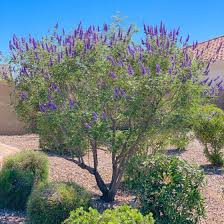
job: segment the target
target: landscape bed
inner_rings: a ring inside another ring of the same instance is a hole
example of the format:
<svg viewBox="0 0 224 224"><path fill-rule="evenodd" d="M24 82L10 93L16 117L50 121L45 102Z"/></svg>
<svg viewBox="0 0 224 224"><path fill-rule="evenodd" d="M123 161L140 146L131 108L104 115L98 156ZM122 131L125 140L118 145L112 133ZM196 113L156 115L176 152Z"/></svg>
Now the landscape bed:
<svg viewBox="0 0 224 224"><path fill-rule="evenodd" d="M222 169L209 168L207 160L203 154L203 149L201 145L198 141L192 141L189 145L186 151L179 153L175 150L170 150L168 153L170 154L179 155L181 158L193 163L203 166L205 166L205 172L207 184L203 190L203 193L206 199L206 208L207 218L201 221L200 220L200 224L222 224L224 219L224 213L223 209L224 205L222 189L224 185L224 174ZM50 176L51 180L65 181L72 180L77 183L83 186L86 186L86 189L91 191L97 195L99 192L94 181L93 177L86 172L86 173L75 164L62 158L55 155L49 155L50 167ZM39 150L39 139L37 135L24 135L22 136L0 136L0 142L6 144L22 149L27 148L32 148L35 150ZM7 224L20 224L23 219L20 217L25 217L25 214L23 213L1 210L0 215L0 222ZM110 156L102 153L100 157L103 163L102 164L101 171L103 172L105 177L110 174L110 162L109 160ZM115 202L113 204L118 204L126 202L130 202L134 203L134 197L126 194L121 191L119 191L118 195ZM103 204L98 202L97 206L99 207ZM84 176L86 178L80 178L80 174Z"/></svg>

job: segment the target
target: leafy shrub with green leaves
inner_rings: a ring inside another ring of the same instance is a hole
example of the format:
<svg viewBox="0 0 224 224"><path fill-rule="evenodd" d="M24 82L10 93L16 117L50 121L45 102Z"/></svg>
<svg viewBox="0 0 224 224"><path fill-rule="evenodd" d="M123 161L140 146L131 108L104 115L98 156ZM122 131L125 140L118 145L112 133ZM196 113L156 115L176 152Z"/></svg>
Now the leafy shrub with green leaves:
<svg viewBox="0 0 224 224"><path fill-rule="evenodd" d="M43 184L39 185L36 189L34 189L29 199L27 207L27 211L29 223L34 224L58 224L65 220L69 216L69 212L80 207L88 208L90 200L90 194L80 187L74 184L70 183L50 183L48 184Z"/></svg>
<svg viewBox="0 0 224 224"><path fill-rule="evenodd" d="M12 65L18 73L15 84L16 109L21 118L28 122L34 119L37 124L37 129L40 134L42 146L66 150L72 154L74 162L94 176L104 201L113 201L119 187L125 167L129 159L142 149L141 146L151 141L157 133L162 134L177 131L187 133L189 129L189 123L192 119L192 110L197 106L203 104L210 91L209 87L200 83L204 78L206 64L201 62L199 58L193 58L187 47L189 39L180 37L179 29L167 30L163 22L158 26L144 26L144 36L141 42L134 41L133 36L137 30L134 25L124 28L119 24L115 23L111 25L105 24L101 27L91 26L85 29L80 23L71 33L61 32L56 25L53 33L39 40L30 36L29 40L18 38L15 34L10 44ZM98 159L99 151L102 147L112 154L113 169L110 184L106 183L99 171L99 163ZM92 165L86 164L83 156L87 151L91 151Z"/></svg>
<svg viewBox="0 0 224 224"><path fill-rule="evenodd" d="M25 209L28 198L33 188L33 186L41 182L46 182L48 179L48 174L49 170L47 157L41 153L37 152L31 151L23 151L7 157L5 159L3 162L3 166L0 172L0 207L3 208L21 209Z"/></svg>
<svg viewBox="0 0 224 224"><path fill-rule="evenodd" d="M204 214L204 201L200 189L203 185L203 175L201 171L185 162L175 157L168 157L164 155L156 155L154 156L135 156L130 162L125 175L125 181L128 188L132 190L137 194L141 204L143 212L152 212L157 223L162 224L172 223L173 224L191 224L196 223Z"/></svg>
<svg viewBox="0 0 224 224"><path fill-rule="evenodd" d="M35 182L45 182L48 180L49 168L48 159L46 155L44 153L31 150L24 150L20 152L10 156L6 157L3 163L3 165L2 169L9 169L23 171L27 171L31 172L34 176Z"/></svg>
<svg viewBox="0 0 224 224"><path fill-rule="evenodd" d="M194 128L197 138L201 141L204 146L204 151L205 155L207 158L213 165L222 166L224 165L224 157L223 153L224 147L224 111L214 105L210 105L212 106L205 106L200 108L194 124Z"/></svg>
<svg viewBox="0 0 224 224"><path fill-rule="evenodd" d="M71 212L70 217L66 220L65 220L64 224L110 224L108 223L115 224L154 224L154 220L151 213L144 216L136 209L131 208L127 205L123 205L114 209L108 209L103 212L103 214L101 214L95 209L89 208L89 211L85 211L82 207L76 210Z"/></svg>
<svg viewBox="0 0 224 224"><path fill-rule="evenodd" d="M33 188L34 176L32 172L23 170L11 169L10 169L5 168L0 171L0 208L6 208L20 210L24 210L26 207L27 200Z"/></svg>

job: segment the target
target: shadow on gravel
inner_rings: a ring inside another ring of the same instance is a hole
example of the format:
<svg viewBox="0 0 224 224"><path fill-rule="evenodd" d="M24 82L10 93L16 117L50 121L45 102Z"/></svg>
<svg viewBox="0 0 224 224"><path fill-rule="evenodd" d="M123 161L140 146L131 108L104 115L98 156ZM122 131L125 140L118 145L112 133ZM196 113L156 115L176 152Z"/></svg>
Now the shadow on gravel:
<svg viewBox="0 0 224 224"><path fill-rule="evenodd" d="M210 164L204 164L206 165L201 165L200 167L204 172L206 175L224 175L224 169L221 167L214 166Z"/></svg>
<svg viewBox="0 0 224 224"><path fill-rule="evenodd" d="M166 154L169 156L179 156L183 153L187 151L185 149L181 149L177 148L178 149L168 149Z"/></svg>

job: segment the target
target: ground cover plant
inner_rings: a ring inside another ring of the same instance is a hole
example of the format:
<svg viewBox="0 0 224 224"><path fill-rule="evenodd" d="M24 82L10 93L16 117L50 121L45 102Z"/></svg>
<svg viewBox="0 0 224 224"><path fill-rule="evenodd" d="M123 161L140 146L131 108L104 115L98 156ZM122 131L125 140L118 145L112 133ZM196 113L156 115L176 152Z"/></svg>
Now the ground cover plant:
<svg viewBox="0 0 224 224"><path fill-rule="evenodd" d="M34 177L32 173L28 171L13 170L9 169L5 169L0 172L0 208L16 209L20 210L24 210L26 207L27 200L32 190L34 179Z"/></svg>
<svg viewBox="0 0 224 224"><path fill-rule="evenodd" d="M154 220L151 213L147 215L143 216L137 209L134 209L126 205L124 205L113 209L109 209L105 210L101 215L96 209L89 208L89 211L85 211L82 207L76 210L71 212L70 217L63 222L65 224L71 224L78 223L82 224L86 223L97 224L111 223L115 224L119 224L123 223L128 224L154 224Z"/></svg>
<svg viewBox="0 0 224 224"><path fill-rule="evenodd" d="M89 206L91 195L82 188L72 183L50 183L46 184L42 184L34 189L34 190L30 196L28 203L27 208L28 219L30 224L59 224L67 218L68 218L70 211L71 211L80 207L87 209Z"/></svg>
<svg viewBox="0 0 224 224"><path fill-rule="evenodd" d="M81 224L85 223L98 224L109 223L118 224L122 223L131 224L135 223L138 224L153 224L155 223L151 213L147 215L143 216L137 209L134 209L127 205L123 205L114 209L109 209L105 210L101 215L96 209L89 208L89 211L85 211L82 207L76 210L71 212L70 217L63 222L64 224L81 223Z"/></svg>
<svg viewBox="0 0 224 224"><path fill-rule="evenodd" d="M200 141L201 141L204 146L204 151L205 155L212 165L220 166L224 166L224 157L223 153L224 147L224 114L223 110L220 109L213 105L209 106L205 106L200 108L198 115L194 124L196 135Z"/></svg>
<svg viewBox="0 0 224 224"><path fill-rule="evenodd" d="M4 163L3 164L2 169L9 169L25 171L30 171L34 176L36 182L47 182L49 173L49 165L47 156L43 153L30 150L25 150L10 156L9 156L4 159Z"/></svg>
<svg viewBox="0 0 224 224"><path fill-rule="evenodd" d="M22 210L26 208L27 201L30 194L32 190L35 185L41 182L46 182L48 179L48 162L47 157L42 154L42 153L30 151L23 151L25 152L20 152L12 156L8 156L5 160L2 167L0 171L0 208L6 208Z"/></svg>
<svg viewBox="0 0 224 224"><path fill-rule="evenodd" d="M123 176L125 168L132 157L158 135L165 136L174 133L185 135L192 127L192 121L197 108L207 102L207 97L215 93L215 88L210 85L204 85L207 81L208 66L197 58L193 59L188 49L189 37L185 38L181 37L178 29L168 31L162 22L159 26L144 26L144 35L140 43L133 42L132 37L136 30L133 25L125 29L116 23L110 26L104 23L103 27L91 26L85 29L80 23L71 33L59 32L57 23L52 34L38 40L30 36L28 40L14 36L10 44L12 63L19 74L15 81L16 87L17 111L26 122L34 121L41 138L42 146L62 151L70 155L69 159L93 175L100 190L104 201L113 201ZM112 154L112 178L109 184L105 183L98 169L98 152L103 149ZM87 153L92 157L93 167L86 163L83 157Z"/></svg>
<svg viewBox="0 0 224 224"><path fill-rule="evenodd" d="M148 156L140 155L132 158L126 171L125 176L125 183L128 188L136 193L141 205L141 210L147 213L152 212L157 224L158 223L164 224L168 223L177 224L181 223L190 224L196 223L205 215L204 200L200 191L205 183L203 173L197 168L175 157L170 157L163 155Z"/></svg>

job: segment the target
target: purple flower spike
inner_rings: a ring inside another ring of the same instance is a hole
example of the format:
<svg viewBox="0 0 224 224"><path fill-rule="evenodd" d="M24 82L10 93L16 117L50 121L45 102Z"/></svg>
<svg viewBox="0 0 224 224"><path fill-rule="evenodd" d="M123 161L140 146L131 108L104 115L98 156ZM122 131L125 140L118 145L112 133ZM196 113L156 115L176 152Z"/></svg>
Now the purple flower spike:
<svg viewBox="0 0 224 224"><path fill-rule="evenodd" d="M130 76L134 75L134 71L131 65L129 63L128 68L128 73Z"/></svg>
<svg viewBox="0 0 224 224"><path fill-rule="evenodd" d="M26 91L22 91L20 94L20 96L21 100L25 100L28 99L28 93Z"/></svg>
<svg viewBox="0 0 224 224"><path fill-rule="evenodd" d="M58 53L57 58L58 63L62 62L61 61L61 55L62 54Z"/></svg>
<svg viewBox="0 0 224 224"><path fill-rule="evenodd" d="M160 46L160 42L158 37L157 35L156 41L156 45L159 47Z"/></svg>
<svg viewBox="0 0 224 224"><path fill-rule="evenodd" d="M190 37L189 35L188 35L185 42L187 43L189 41Z"/></svg>
<svg viewBox="0 0 224 224"><path fill-rule="evenodd" d="M115 61L113 57L114 56L107 56L107 60L110 61L113 66L115 66Z"/></svg>
<svg viewBox="0 0 224 224"><path fill-rule="evenodd" d="M134 60L135 56L135 52L129 45L128 48L128 52L132 57Z"/></svg>
<svg viewBox="0 0 224 224"><path fill-rule="evenodd" d="M159 33L163 35L163 24L161 20L159 31L161 32Z"/></svg>
<svg viewBox="0 0 224 224"><path fill-rule="evenodd" d="M87 129L90 129L91 127L88 123L84 123L84 127Z"/></svg>
<svg viewBox="0 0 224 224"><path fill-rule="evenodd" d="M148 52L151 52L152 51L152 47L148 42L147 40L146 42L146 47Z"/></svg>
<svg viewBox="0 0 224 224"><path fill-rule="evenodd" d="M216 85L219 87L220 87L223 82L223 80L221 81Z"/></svg>
<svg viewBox="0 0 224 224"><path fill-rule="evenodd" d="M124 64L121 58L118 62L118 66L119 65L122 67L124 67Z"/></svg>
<svg viewBox="0 0 224 224"><path fill-rule="evenodd" d="M209 81L208 86L211 86L213 81L214 80L210 80L210 83Z"/></svg>
<svg viewBox="0 0 224 224"><path fill-rule="evenodd" d="M40 104L39 107L40 112L44 113L45 111L46 113L46 109L47 109L45 104Z"/></svg>
<svg viewBox="0 0 224 224"><path fill-rule="evenodd" d="M52 58L50 58L49 65L49 66L53 66L53 62Z"/></svg>
<svg viewBox="0 0 224 224"><path fill-rule="evenodd" d="M35 40L33 38L33 48L36 49L37 48L37 44Z"/></svg>
<svg viewBox="0 0 224 224"><path fill-rule="evenodd" d="M216 53L218 54L221 49L223 43L221 42L218 48L217 49Z"/></svg>
<svg viewBox="0 0 224 224"><path fill-rule="evenodd" d="M59 87L55 84L57 83L51 82L50 84L50 88L53 90L57 90L58 88Z"/></svg>
<svg viewBox="0 0 224 224"><path fill-rule="evenodd" d="M35 59L38 60L39 60L39 57L37 52L35 52Z"/></svg>
<svg viewBox="0 0 224 224"><path fill-rule="evenodd" d="M103 28L106 33L108 30L108 25L106 24L104 24Z"/></svg>
<svg viewBox="0 0 224 224"><path fill-rule="evenodd" d="M209 79L210 78L207 78L200 83L202 84L206 84Z"/></svg>
<svg viewBox="0 0 224 224"><path fill-rule="evenodd" d="M146 24L144 24L144 33L147 35L148 34Z"/></svg>
<svg viewBox="0 0 224 224"><path fill-rule="evenodd" d="M29 46L27 42L26 44L26 51L30 50L29 49Z"/></svg>
<svg viewBox="0 0 224 224"><path fill-rule="evenodd" d="M110 71L109 74L110 77L114 79L115 77L116 79L116 74L112 71Z"/></svg>
<svg viewBox="0 0 224 224"><path fill-rule="evenodd" d="M140 66L141 72L143 76L147 73L145 66L142 64L140 64Z"/></svg>
<svg viewBox="0 0 224 224"><path fill-rule="evenodd" d="M115 87L114 92L114 98L118 98L119 96L119 88L117 87Z"/></svg>
<svg viewBox="0 0 224 224"><path fill-rule="evenodd" d="M47 97L49 101L52 100L52 96L50 95L47 96Z"/></svg>
<svg viewBox="0 0 224 224"><path fill-rule="evenodd" d="M168 71L168 72L171 76L172 72L172 68L169 68Z"/></svg>
<svg viewBox="0 0 224 224"><path fill-rule="evenodd" d="M127 32L127 35L129 35L132 29L132 25L131 24Z"/></svg>
<svg viewBox="0 0 224 224"><path fill-rule="evenodd" d="M103 112L102 115L102 119L104 120L108 119L107 118L106 112Z"/></svg>
<svg viewBox="0 0 224 224"><path fill-rule="evenodd" d="M74 104L75 104L73 99L70 98L69 101L69 108L72 109L74 108Z"/></svg>
<svg viewBox="0 0 224 224"><path fill-rule="evenodd" d="M57 108L57 106L52 102L48 102L48 104L47 105L50 110L56 110Z"/></svg>
<svg viewBox="0 0 224 224"><path fill-rule="evenodd" d="M9 47L11 51L13 50L13 46L11 40L9 42Z"/></svg>
<svg viewBox="0 0 224 224"><path fill-rule="evenodd" d="M138 61L141 62L143 58L141 53L140 52Z"/></svg>
<svg viewBox="0 0 224 224"><path fill-rule="evenodd" d="M156 73L160 73L160 69L161 71L160 66L159 64L156 64Z"/></svg>
<svg viewBox="0 0 224 224"><path fill-rule="evenodd" d="M93 119L95 121L97 121L98 117L98 114L95 112L92 113Z"/></svg>
<svg viewBox="0 0 224 224"><path fill-rule="evenodd" d="M181 44L182 42L182 37L181 35L179 42L180 41Z"/></svg>
<svg viewBox="0 0 224 224"><path fill-rule="evenodd" d="M125 90L121 88L120 91L121 96L124 97L126 96L126 91Z"/></svg>

